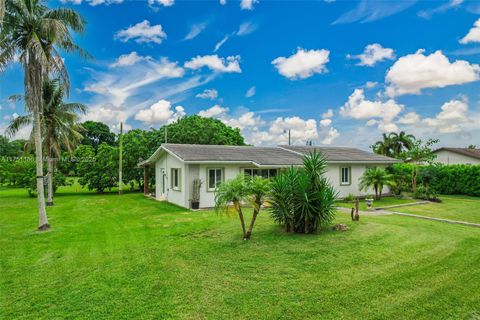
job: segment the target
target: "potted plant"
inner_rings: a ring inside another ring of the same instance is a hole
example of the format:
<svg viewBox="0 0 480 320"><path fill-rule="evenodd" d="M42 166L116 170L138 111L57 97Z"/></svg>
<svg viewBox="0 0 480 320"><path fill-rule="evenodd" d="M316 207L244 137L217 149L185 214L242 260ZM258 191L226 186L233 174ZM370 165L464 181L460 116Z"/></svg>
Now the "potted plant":
<svg viewBox="0 0 480 320"><path fill-rule="evenodd" d="M365 199L367 206L367 207L370 211L372 208L373 202L374 200L372 196L368 195Z"/></svg>
<svg viewBox="0 0 480 320"><path fill-rule="evenodd" d="M192 183L192 191L191 208L194 209L199 209L200 197L201 185L202 187L203 182L201 179L197 178L195 178Z"/></svg>

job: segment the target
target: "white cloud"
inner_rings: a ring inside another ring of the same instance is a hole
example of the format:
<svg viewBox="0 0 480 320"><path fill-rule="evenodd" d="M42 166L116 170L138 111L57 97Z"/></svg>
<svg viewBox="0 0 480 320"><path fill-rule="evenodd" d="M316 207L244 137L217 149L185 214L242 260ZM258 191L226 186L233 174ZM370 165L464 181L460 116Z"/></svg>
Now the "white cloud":
<svg viewBox="0 0 480 320"><path fill-rule="evenodd" d="M366 46L362 54L352 56L350 55L346 56L350 59L359 59L357 65L362 66L369 66L369 67L373 66L378 62L389 59L390 60L394 59L395 55L394 54L394 50L389 48L383 48L379 43L374 43Z"/></svg>
<svg viewBox="0 0 480 320"><path fill-rule="evenodd" d="M253 6L254 4L260 2L257 0L241 0L240 4L240 8L243 10L253 10L254 8Z"/></svg>
<svg viewBox="0 0 480 320"><path fill-rule="evenodd" d="M371 81L367 81L365 84L365 88L370 89L376 87L378 84L378 82Z"/></svg>
<svg viewBox="0 0 480 320"><path fill-rule="evenodd" d="M213 100L217 98L218 96L218 91L215 89L205 89L203 92L196 95L197 98L205 99L209 99Z"/></svg>
<svg viewBox="0 0 480 320"><path fill-rule="evenodd" d="M279 57L272 61L272 63L277 69L280 74L292 80L295 79L304 79L318 73L323 73L327 72L326 64L329 62L329 51L324 49L318 50L305 50L301 48L298 48L297 52L289 57Z"/></svg>
<svg viewBox="0 0 480 320"><path fill-rule="evenodd" d="M222 5L224 5L228 2L225 0L219 0L219 3Z"/></svg>
<svg viewBox="0 0 480 320"><path fill-rule="evenodd" d="M398 120L398 123L402 124L409 125L417 124L420 120L420 116L415 112L411 112L407 113Z"/></svg>
<svg viewBox="0 0 480 320"><path fill-rule="evenodd" d="M255 95L256 93L256 88L257 87L254 86L250 87L247 91L245 95L245 97L249 98Z"/></svg>
<svg viewBox="0 0 480 320"><path fill-rule="evenodd" d="M125 109L120 106L118 106L111 104L106 104L94 108L90 108L89 111L83 120L89 120L106 123L110 126L115 125L121 122L125 122L128 118L128 114Z"/></svg>
<svg viewBox="0 0 480 320"><path fill-rule="evenodd" d="M247 35L255 31L257 27L257 25L251 22L247 21L240 24L238 31L235 34L238 36L242 36Z"/></svg>
<svg viewBox="0 0 480 320"><path fill-rule="evenodd" d="M386 81L388 85L386 92L391 97L407 94L419 94L423 88L442 88L451 85L458 85L479 80L480 67L476 64L471 64L467 61L461 60L450 62L446 56L441 51L437 51L429 55L424 55L425 50L421 49L414 54L409 54L398 59L388 71L386 77Z"/></svg>
<svg viewBox="0 0 480 320"><path fill-rule="evenodd" d="M464 131L468 125L473 123L473 120L469 118L468 113L468 104L466 100L451 100L451 101L444 103L441 108L442 111L437 114L434 118L427 118L422 121L427 126L434 129L436 132L443 133L456 133Z"/></svg>
<svg viewBox="0 0 480 320"><path fill-rule="evenodd" d="M228 56L226 59L218 57L218 55L208 55L204 56L197 56L193 58L189 61L184 64L185 68L196 70L204 67L208 67L210 69L215 72L224 73L241 73L239 62L240 60L240 56Z"/></svg>
<svg viewBox="0 0 480 320"><path fill-rule="evenodd" d="M212 117L216 118L225 116L229 109L225 107L221 107L220 105L214 105L214 106L210 108L205 110L201 110L198 114L199 116L208 118L212 118Z"/></svg>
<svg viewBox="0 0 480 320"><path fill-rule="evenodd" d="M266 134L261 134L260 136L264 142L269 142L277 144L283 144L288 143L288 132L290 129L291 143L294 144L300 144L304 145L307 141L313 140L317 140L319 136L317 128L317 122L313 119L303 119L297 116L292 117L278 117L272 122Z"/></svg>
<svg viewBox="0 0 480 320"><path fill-rule="evenodd" d="M229 35L225 35L224 39L223 37L218 43L217 42L214 48L214 52L218 51L229 38L230 37Z"/></svg>
<svg viewBox="0 0 480 320"><path fill-rule="evenodd" d="M135 119L143 122L147 124L161 124L170 123L184 116L185 114L184 108L181 106L177 106L173 109L171 102L164 100L160 100L148 108L141 110L135 115Z"/></svg>
<svg viewBox="0 0 480 320"><path fill-rule="evenodd" d="M474 42L480 42L480 19L476 20L478 21L475 21L474 25L469 31L459 42L462 44L466 44Z"/></svg>
<svg viewBox="0 0 480 320"><path fill-rule="evenodd" d="M392 99L383 102L379 100L371 101L366 99L364 93L363 89L355 89L348 99L348 100L340 109L340 116L356 119L381 119L377 122L370 122L370 124L378 124L378 128L382 131L386 132L397 131L398 129L393 123L393 121L397 116L404 109L404 105L399 104Z"/></svg>
<svg viewBox="0 0 480 320"><path fill-rule="evenodd" d="M205 22L201 23L194 24L192 25L189 32L188 33L184 38L184 40L191 40L198 36L207 26L207 23Z"/></svg>
<svg viewBox="0 0 480 320"><path fill-rule="evenodd" d="M166 7L173 6L175 2L175 0L148 0L148 2L150 5L159 4Z"/></svg>
<svg viewBox="0 0 480 320"><path fill-rule="evenodd" d="M321 119L320 122L320 126L325 127L327 127L331 125L332 124L332 120L330 119Z"/></svg>
<svg viewBox="0 0 480 320"><path fill-rule="evenodd" d="M79 5L83 3L83 2L87 3L91 6L95 6L103 4L106 5L114 4L118 4L123 3L123 0L78 0L61 0L61 3L70 3L75 5Z"/></svg>
<svg viewBox="0 0 480 320"><path fill-rule="evenodd" d="M134 94L140 89L163 79L168 79L179 78L183 76L184 72L183 68L179 67L176 62L170 62L166 57L159 60L148 59L139 64L132 66L126 70L122 69L112 73L104 73L92 71L92 80L86 84L84 90L88 92L99 94L108 97L108 101L102 104L110 103L119 106L123 104L127 98ZM124 76L128 73L128 77Z"/></svg>
<svg viewBox="0 0 480 320"><path fill-rule="evenodd" d="M425 10L418 12L418 16L425 19L430 19L434 14L441 13L445 12L453 8L456 8L460 6L464 1L465 0L449 0L449 1L438 6L434 8Z"/></svg>
<svg viewBox="0 0 480 320"><path fill-rule="evenodd" d="M133 40L138 43L148 43L152 42L160 45L167 36L160 24L156 25L150 25L150 23L147 19L143 21L138 23L125 29L120 30L115 34L115 38L121 40L122 42L126 42L130 40Z"/></svg>
<svg viewBox="0 0 480 320"><path fill-rule="evenodd" d="M331 126L325 134L323 134L323 138L321 141L321 143L327 145L331 145L334 141L336 139L340 136L340 134L337 129L336 129L332 127Z"/></svg>
<svg viewBox="0 0 480 320"><path fill-rule="evenodd" d="M355 8L343 14L336 20L331 24L342 24L358 22L362 23L366 23L376 21L393 15L401 12L405 10L414 5L416 1L388 1L366 0L361 0Z"/></svg>
<svg viewBox="0 0 480 320"><path fill-rule="evenodd" d="M333 109L328 109L327 111L322 114L322 118L324 119L328 119L333 117L334 113Z"/></svg>
<svg viewBox="0 0 480 320"><path fill-rule="evenodd" d="M150 57L146 57L140 56L136 53L138 52L133 51L133 52L119 56L115 62L111 64L110 65L111 68L127 66L130 66L147 59L150 59Z"/></svg>

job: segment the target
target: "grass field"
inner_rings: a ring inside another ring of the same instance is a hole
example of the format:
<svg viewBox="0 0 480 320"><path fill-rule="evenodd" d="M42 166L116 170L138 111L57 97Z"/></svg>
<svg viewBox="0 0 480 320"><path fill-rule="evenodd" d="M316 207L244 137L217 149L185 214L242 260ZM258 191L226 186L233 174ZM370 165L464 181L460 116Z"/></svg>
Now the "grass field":
<svg viewBox="0 0 480 320"><path fill-rule="evenodd" d="M392 210L408 213L416 214L433 217L464 221L474 223L480 223L480 198L476 197L460 196L441 196L442 203L432 203L424 205L410 206L394 209Z"/></svg>
<svg viewBox="0 0 480 320"><path fill-rule="evenodd" d="M52 230L45 233L36 232L36 199L26 197L25 190L0 189L0 319L57 319L70 318L93 319L105 318L124 319L347 319L477 319L480 315L480 229L396 216L380 216L362 217L360 222L352 223L345 214L339 214L337 222L347 223L351 230L344 232L325 231L315 235L286 235L270 220L265 212L261 213L251 241L243 242L236 217L219 216L209 211L191 212L132 193L119 196L113 194L97 195L86 193L74 194L71 187L62 191L56 199L56 206L48 209Z"/></svg>

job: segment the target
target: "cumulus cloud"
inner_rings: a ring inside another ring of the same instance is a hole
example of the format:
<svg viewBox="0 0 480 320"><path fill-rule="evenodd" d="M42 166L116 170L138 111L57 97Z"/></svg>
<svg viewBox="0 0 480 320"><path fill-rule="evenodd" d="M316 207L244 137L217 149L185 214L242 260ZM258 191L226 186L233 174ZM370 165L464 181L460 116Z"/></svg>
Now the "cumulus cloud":
<svg viewBox="0 0 480 320"><path fill-rule="evenodd" d="M388 85L386 93L391 97L407 94L419 94L422 89L431 88L442 88L451 85L458 85L479 80L480 67L476 64L471 64L467 61L462 60L458 60L451 62L441 51L437 51L429 55L424 54L425 50L421 49L414 54L409 54L398 59L388 71L386 77L386 81Z"/></svg>
<svg viewBox="0 0 480 320"><path fill-rule="evenodd" d="M340 134L336 128L330 127L326 133L322 134L323 138L322 137L321 143L327 145L331 145L340 135Z"/></svg>
<svg viewBox="0 0 480 320"><path fill-rule="evenodd" d="M455 133L462 132L468 125L473 123L473 120L469 117L468 112L468 104L466 100L452 100L443 104L439 113L433 118L427 118L422 121L427 126L434 129L436 132L443 133Z"/></svg>
<svg viewBox="0 0 480 320"><path fill-rule="evenodd" d="M365 84L365 88L370 89L376 87L378 84L378 82L371 81L367 81Z"/></svg>
<svg viewBox="0 0 480 320"><path fill-rule="evenodd" d="M119 56L114 63L110 64L110 67L113 68L117 67L130 66L135 64L139 62L151 58L149 57L138 56L137 52L133 51L133 52Z"/></svg>
<svg viewBox="0 0 480 320"><path fill-rule="evenodd" d="M135 119L143 122L147 124L161 124L170 123L184 116L185 114L184 108L181 106L176 106L174 109L171 102L162 99L157 102L148 108L141 110L135 115Z"/></svg>
<svg viewBox="0 0 480 320"><path fill-rule="evenodd" d="M474 25L464 37L458 41L462 44L465 44L477 42L480 42L480 19L476 20L478 21L475 21Z"/></svg>
<svg viewBox="0 0 480 320"><path fill-rule="evenodd" d="M197 56L193 58L189 61L184 64L185 68L196 70L201 68L206 67L210 69L215 72L224 73L240 73L241 71L239 62L240 60L240 56L228 56L226 59L218 57L218 55L206 55L204 56Z"/></svg>
<svg viewBox="0 0 480 320"><path fill-rule="evenodd" d="M253 10L254 8L253 4L260 2L257 0L241 0L240 4L240 8L243 10Z"/></svg>
<svg viewBox="0 0 480 320"><path fill-rule="evenodd" d="M201 110L198 114L199 116L208 118L212 118L212 117L216 118L225 116L229 110L228 108L220 106L221 105L214 105L214 106L210 108L205 110Z"/></svg>
<svg viewBox="0 0 480 320"><path fill-rule="evenodd" d="M363 89L355 89L348 99L348 100L340 109L340 116L356 119L379 119L379 121L371 122L369 124L377 124L380 130L385 132L398 131L398 129L392 121L396 118L399 113L403 111L404 105L399 104L392 99L390 99L384 102L379 100L372 101L365 98L364 91Z"/></svg>
<svg viewBox="0 0 480 320"><path fill-rule="evenodd" d="M245 95L245 97L249 98L255 95L256 93L256 88L257 87L254 86L250 87L247 91Z"/></svg>
<svg viewBox="0 0 480 320"><path fill-rule="evenodd" d="M420 120L420 116L415 112L409 112L402 116L398 121L398 123L402 124L409 125L417 124Z"/></svg>
<svg viewBox="0 0 480 320"><path fill-rule="evenodd" d="M363 53L358 55L348 55L347 58L352 59L358 59L359 61L356 65L363 66L367 66L372 67L378 62L386 60L391 60L395 57L393 49L387 48L382 47L379 43L374 43L366 46Z"/></svg>
<svg viewBox="0 0 480 320"><path fill-rule="evenodd" d="M215 89L205 89L203 92L196 95L197 98L214 100L215 99L218 97L218 91Z"/></svg>
<svg viewBox="0 0 480 320"><path fill-rule="evenodd" d="M273 60L272 63L277 69L280 74L292 80L297 79L304 79L310 77L315 74L327 72L326 64L329 62L329 51L324 49L318 50L305 50L301 48L298 48L296 53L287 58L288 57L279 57Z"/></svg>
<svg viewBox="0 0 480 320"><path fill-rule="evenodd" d="M208 23L205 22L201 23L193 24L190 29L186 36L185 35L184 40L191 40L198 36L207 26L207 24Z"/></svg>
<svg viewBox="0 0 480 320"><path fill-rule="evenodd" d="M87 114L84 119L89 120L106 123L107 125L112 126L117 124L121 122L125 122L128 117L128 113L123 107L109 103L93 108L90 108Z"/></svg>
<svg viewBox="0 0 480 320"><path fill-rule="evenodd" d="M134 25L132 25L125 29L120 30L115 34L115 38L123 42L126 42L130 40L133 40L138 43L152 43L161 44L163 40L167 37L167 35L160 24L156 25L150 25L150 23L147 19Z"/></svg>
<svg viewBox="0 0 480 320"><path fill-rule="evenodd" d="M327 111L322 114L322 119L328 119L333 117L334 113L333 109L328 109Z"/></svg>

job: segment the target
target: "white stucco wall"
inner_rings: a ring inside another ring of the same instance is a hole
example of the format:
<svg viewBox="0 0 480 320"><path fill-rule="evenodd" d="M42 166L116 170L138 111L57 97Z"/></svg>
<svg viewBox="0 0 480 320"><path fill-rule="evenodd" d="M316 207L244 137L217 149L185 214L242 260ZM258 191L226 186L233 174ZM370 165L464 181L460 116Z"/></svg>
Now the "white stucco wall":
<svg viewBox="0 0 480 320"><path fill-rule="evenodd" d="M474 165L476 164L480 164L480 160L460 154L456 153L446 150L441 150L435 153L437 157L435 161L446 165L455 164L470 164Z"/></svg>
<svg viewBox="0 0 480 320"><path fill-rule="evenodd" d="M211 168L222 168L224 173L223 181L232 179L246 167L252 168L244 164L216 164L212 163L192 164L186 164L170 154L165 154L159 158L155 164L156 196L156 200L165 200L183 207L189 208L191 196L193 179L199 177L203 182L200 194L200 208L213 208L215 195L213 191L208 191L207 178L207 170ZM368 165L366 164L356 164L346 163L344 164L329 164L326 176L330 181L335 189L339 192L339 197L342 198L350 194L359 195L374 194L373 189L366 192L360 192L358 189L358 180L362 176ZM181 176L182 186L180 191L171 189L171 168L181 168ZM351 167L351 185L340 185L340 168L345 166ZM162 169L165 169L166 174L166 179L165 194L162 194ZM386 186L383 193L390 192ZM377 165L375 166L385 168L387 165Z"/></svg>

